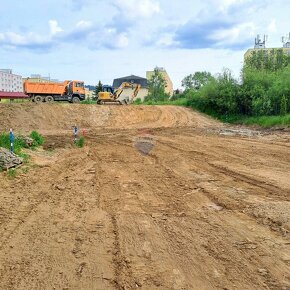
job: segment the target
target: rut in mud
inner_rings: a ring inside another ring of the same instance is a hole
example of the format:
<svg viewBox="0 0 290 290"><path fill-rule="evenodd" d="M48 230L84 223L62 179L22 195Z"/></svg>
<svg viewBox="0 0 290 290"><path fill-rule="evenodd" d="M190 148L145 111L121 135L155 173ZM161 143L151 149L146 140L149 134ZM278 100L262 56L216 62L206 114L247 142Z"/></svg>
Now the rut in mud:
<svg viewBox="0 0 290 290"><path fill-rule="evenodd" d="M0 105L1 130L10 127L7 115L17 112L13 125L24 131L37 129L46 135L46 147L55 151L41 151L33 153L32 159L35 164L27 173L20 174L13 180L7 179L3 173L0 177L0 289L231 289L290 289L290 177L290 135L286 132L263 132L238 128L230 128L190 110L177 107L140 107L44 105L38 106L26 105L22 108L19 104L10 106ZM86 146L80 150L71 145L71 125L75 122L86 131Z"/></svg>

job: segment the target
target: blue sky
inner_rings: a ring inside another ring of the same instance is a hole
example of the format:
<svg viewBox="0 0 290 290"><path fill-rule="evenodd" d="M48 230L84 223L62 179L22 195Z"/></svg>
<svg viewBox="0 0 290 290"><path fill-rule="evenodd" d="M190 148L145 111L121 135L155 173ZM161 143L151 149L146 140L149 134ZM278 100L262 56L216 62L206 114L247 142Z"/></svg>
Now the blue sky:
<svg viewBox="0 0 290 290"><path fill-rule="evenodd" d="M196 71L206 70L216 74L224 67L230 68L238 77L242 64L244 52L253 45L256 34L268 35L268 47L281 47L281 37L290 32L289 16L290 0L205 0L199 1L180 0L176 1L158 0L60 0L39 1L31 0L23 1L12 0L1 3L0 34L0 68L9 68L26 77L33 73L60 79L82 79L88 84L96 84L99 79L104 83L111 84L114 78L134 74L145 77L146 70L150 70L157 66L165 67L172 79L175 87L179 87L183 77Z"/></svg>

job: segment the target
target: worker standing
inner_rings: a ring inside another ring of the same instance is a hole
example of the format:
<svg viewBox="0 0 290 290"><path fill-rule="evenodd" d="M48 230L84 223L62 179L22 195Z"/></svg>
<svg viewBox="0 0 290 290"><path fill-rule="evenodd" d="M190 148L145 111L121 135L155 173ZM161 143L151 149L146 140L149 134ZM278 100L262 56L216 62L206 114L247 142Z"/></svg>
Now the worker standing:
<svg viewBox="0 0 290 290"><path fill-rule="evenodd" d="M14 152L14 136L12 128L10 128L9 138L10 140L10 151L13 152Z"/></svg>

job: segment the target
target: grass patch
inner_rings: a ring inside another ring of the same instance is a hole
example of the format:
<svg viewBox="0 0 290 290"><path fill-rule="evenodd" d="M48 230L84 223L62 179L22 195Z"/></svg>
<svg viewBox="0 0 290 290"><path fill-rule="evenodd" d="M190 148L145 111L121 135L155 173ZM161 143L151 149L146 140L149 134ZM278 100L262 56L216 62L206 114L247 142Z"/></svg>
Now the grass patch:
<svg viewBox="0 0 290 290"><path fill-rule="evenodd" d="M18 155L21 153L21 149L26 147L26 145L22 138L18 137L17 136L14 140L14 153ZM10 150L10 140L9 133L2 133L4 132L0 133L0 147L6 148L6 149Z"/></svg>
<svg viewBox="0 0 290 290"><path fill-rule="evenodd" d="M7 177L10 179L12 179L16 177L16 169L14 168L10 168L12 169L8 169L7 173Z"/></svg>
<svg viewBox="0 0 290 290"><path fill-rule="evenodd" d="M33 131L32 131L29 136L29 137L33 139L33 147L35 147L43 145L44 141L44 140L43 136L38 133L39 132Z"/></svg>
<svg viewBox="0 0 290 290"><path fill-rule="evenodd" d="M157 101L151 101L141 102L138 100L137 100L132 104L139 105L168 105L183 106L187 106L188 100L184 98L182 98L175 100Z"/></svg>
<svg viewBox="0 0 290 290"><path fill-rule="evenodd" d="M84 145L84 137L80 137L80 138L76 140L75 145L80 148L82 148Z"/></svg>
<svg viewBox="0 0 290 290"><path fill-rule="evenodd" d="M96 104L98 103L94 100L90 99L86 99L86 100L81 101L80 104Z"/></svg>
<svg viewBox="0 0 290 290"><path fill-rule="evenodd" d="M234 123L238 124L249 125L258 125L265 128L268 128L276 126L283 126L290 127L290 114L283 116L270 116L250 117L244 117L240 119L237 119Z"/></svg>
<svg viewBox="0 0 290 290"><path fill-rule="evenodd" d="M2 99L0 103L0 104L2 103L6 103L7 105L7 103L11 104L16 103L23 103L27 102L25 103L32 101L29 99Z"/></svg>
<svg viewBox="0 0 290 290"><path fill-rule="evenodd" d="M23 163L26 164L29 162L29 155L25 153L21 152L17 155L23 159Z"/></svg>

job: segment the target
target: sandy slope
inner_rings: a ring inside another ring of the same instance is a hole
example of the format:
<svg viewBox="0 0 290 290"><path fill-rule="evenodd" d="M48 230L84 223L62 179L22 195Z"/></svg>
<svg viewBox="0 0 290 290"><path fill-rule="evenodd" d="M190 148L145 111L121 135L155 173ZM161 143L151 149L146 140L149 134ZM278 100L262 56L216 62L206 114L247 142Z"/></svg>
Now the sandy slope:
<svg viewBox="0 0 290 290"><path fill-rule="evenodd" d="M71 130L71 127L76 124L81 128L93 129L104 128L142 128L146 127L150 128L165 127L190 126L206 127L211 126L217 126L216 122L200 115L188 109L180 107L168 106L161 107L155 106L109 106L87 105L55 104L37 104L29 103L19 104L0 104L0 116L1 120L0 127L0 131L7 130L11 127L16 131L27 132L34 129L40 131L48 133L67 130Z"/></svg>

